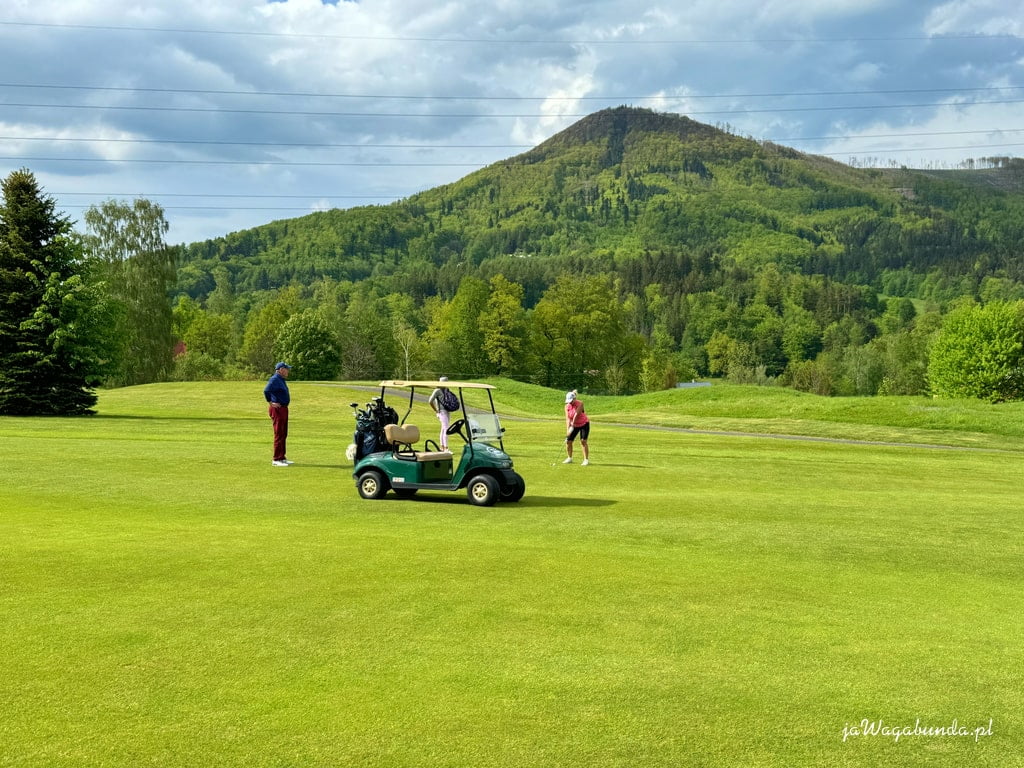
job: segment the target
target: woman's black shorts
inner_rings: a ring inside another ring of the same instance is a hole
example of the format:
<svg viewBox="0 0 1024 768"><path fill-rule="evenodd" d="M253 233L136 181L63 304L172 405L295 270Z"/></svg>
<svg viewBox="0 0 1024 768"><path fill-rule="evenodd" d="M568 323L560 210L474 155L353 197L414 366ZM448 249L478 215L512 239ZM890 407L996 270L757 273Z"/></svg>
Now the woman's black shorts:
<svg viewBox="0 0 1024 768"><path fill-rule="evenodd" d="M581 440L589 440L590 422L585 423L587 424L573 428L567 438L567 442L573 442L578 435Z"/></svg>

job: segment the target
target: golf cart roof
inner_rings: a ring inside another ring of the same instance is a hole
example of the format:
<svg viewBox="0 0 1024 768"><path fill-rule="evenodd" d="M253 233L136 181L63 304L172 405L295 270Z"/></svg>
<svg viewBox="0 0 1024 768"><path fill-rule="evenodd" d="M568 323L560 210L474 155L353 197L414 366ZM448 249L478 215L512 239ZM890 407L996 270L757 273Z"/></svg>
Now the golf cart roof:
<svg viewBox="0 0 1024 768"><path fill-rule="evenodd" d="M441 387L467 389L496 389L493 385L484 383L470 382L445 381L423 380L387 380L380 383L381 387L403 388L424 387L434 388Z"/></svg>

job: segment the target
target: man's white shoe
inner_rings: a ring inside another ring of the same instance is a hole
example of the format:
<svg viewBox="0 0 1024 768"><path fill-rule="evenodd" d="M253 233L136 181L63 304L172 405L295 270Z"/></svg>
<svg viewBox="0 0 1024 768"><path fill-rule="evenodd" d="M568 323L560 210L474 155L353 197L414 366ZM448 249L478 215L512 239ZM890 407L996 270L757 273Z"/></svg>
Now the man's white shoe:
<svg viewBox="0 0 1024 768"><path fill-rule="evenodd" d="M272 466L288 466L289 462L283 460L277 461L279 460L276 460L272 461Z"/></svg>
<svg viewBox="0 0 1024 768"><path fill-rule="evenodd" d="M286 465L290 465L294 464L294 462L290 460L284 459L286 460L283 460Z"/></svg>
<svg viewBox="0 0 1024 768"><path fill-rule="evenodd" d="M589 459L584 459L581 464L582 466L586 466L590 464Z"/></svg>
<svg viewBox="0 0 1024 768"><path fill-rule="evenodd" d="M568 464L572 463L572 458L570 457L565 458L562 463L564 464Z"/></svg>

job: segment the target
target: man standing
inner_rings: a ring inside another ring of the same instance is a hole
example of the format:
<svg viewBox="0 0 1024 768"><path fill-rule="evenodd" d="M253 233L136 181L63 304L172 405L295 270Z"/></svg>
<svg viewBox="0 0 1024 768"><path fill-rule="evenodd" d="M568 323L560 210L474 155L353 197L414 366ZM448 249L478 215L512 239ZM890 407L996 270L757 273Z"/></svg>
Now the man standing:
<svg viewBox="0 0 1024 768"><path fill-rule="evenodd" d="M272 466L287 466L294 463L286 459L286 443L288 431L288 408L290 401L290 395L286 380L289 374L291 366L284 362L278 362L275 367L275 374L271 376L264 390L264 395L269 405L269 415L272 421L274 437Z"/></svg>

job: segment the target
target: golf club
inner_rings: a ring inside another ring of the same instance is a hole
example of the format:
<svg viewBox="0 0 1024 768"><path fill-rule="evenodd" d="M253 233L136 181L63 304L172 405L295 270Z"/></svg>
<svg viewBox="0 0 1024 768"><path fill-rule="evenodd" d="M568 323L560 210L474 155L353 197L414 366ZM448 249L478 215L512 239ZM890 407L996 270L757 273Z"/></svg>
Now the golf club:
<svg viewBox="0 0 1024 768"><path fill-rule="evenodd" d="M564 448L568 439L568 436L565 437L561 443L563 451L562 452L564 455ZM561 464L561 458L560 460L552 463L551 466L557 466L560 462Z"/></svg>

